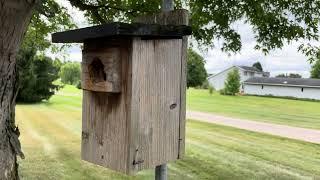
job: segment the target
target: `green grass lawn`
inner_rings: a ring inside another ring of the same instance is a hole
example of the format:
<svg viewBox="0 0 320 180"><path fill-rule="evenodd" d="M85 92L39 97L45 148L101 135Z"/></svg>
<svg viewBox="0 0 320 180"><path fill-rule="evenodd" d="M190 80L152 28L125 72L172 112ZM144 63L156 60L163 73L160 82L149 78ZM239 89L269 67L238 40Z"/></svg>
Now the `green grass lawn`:
<svg viewBox="0 0 320 180"><path fill-rule="evenodd" d="M209 112L234 117L267 122L307 128L320 129L320 102L316 102L299 100L292 100L288 99L264 97L250 96L223 96L216 92L210 95L208 90L189 89L187 92L187 109L196 111Z"/></svg>
<svg viewBox="0 0 320 180"><path fill-rule="evenodd" d="M184 159L176 162L170 163L169 168L169 179L179 180L200 179L286 179L320 179L320 145L314 144L246 131L228 127L188 120L187 129L186 155ZM142 171L135 176L129 177L104 168L81 161L80 156L81 110L81 91L80 91L68 85L48 102L30 105L18 105L16 110L17 112L17 123L21 130L21 134L22 146L27 159L19 161L20 174L22 179L86 179L153 179L153 170Z"/></svg>

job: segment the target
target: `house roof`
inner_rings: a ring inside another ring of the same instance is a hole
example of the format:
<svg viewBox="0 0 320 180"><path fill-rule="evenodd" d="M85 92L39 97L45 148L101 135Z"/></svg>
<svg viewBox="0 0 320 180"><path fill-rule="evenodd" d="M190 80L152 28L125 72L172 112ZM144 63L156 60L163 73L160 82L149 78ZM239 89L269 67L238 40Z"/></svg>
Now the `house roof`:
<svg viewBox="0 0 320 180"><path fill-rule="evenodd" d="M263 72L258 69L254 67L246 66L237 66L247 71L261 72Z"/></svg>
<svg viewBox="0 0 320 180"><path fill-rule="evenodd" d="M233 65L235 66L232 66L218 73L210 75L207 79L209 79L218 75L226 71L235 67L238 68L242 69L246 71L248 71L260 73L269 73L267 72L263 72L254 67L246 66L239 66Z"/></svg>
<svg viewBox="0 0 320 180"><path fill-rule="evenodd" d="M218 73L210 75L207 79L209 79L218 75L226 71L235 67L239 67L237 66L232 66Z"/></svg>
<svg viewBox="0 0 320 180"><path fill-rule="evenodd" d="M245 81L244 80L244 84L260 84L271 85L288 86L307 87L319 87L320 89L320 79L302 78L276 78L258 77L253 77L249 79Z"/></svg>

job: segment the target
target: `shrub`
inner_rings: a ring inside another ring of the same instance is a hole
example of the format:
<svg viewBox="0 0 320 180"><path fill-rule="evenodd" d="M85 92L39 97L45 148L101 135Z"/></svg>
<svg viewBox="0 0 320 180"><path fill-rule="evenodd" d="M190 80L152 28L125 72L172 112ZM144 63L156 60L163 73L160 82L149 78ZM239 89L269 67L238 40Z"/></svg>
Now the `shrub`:
<svg viewBox="0 0 320 180"><path fill-rule="evenodd" d="M209 85L208 90L209 88L209 94L212 95L215 89L214 88L214 87Z"/></svg>
<svg viewBox="0 0 320 180"><path fill-rule="evenodd" d="M222 95L227 95L225 91L225 89L221 89L220 91L219 89L219 93Z"/></svg>
<svg viewBox="0 0 320 180"><path fill-rule="evenodd" d="M202 83L201 88L202 89L209 89L210 87L210 85L207 79Z"/></svg>
<svg viewBox="0 0 320 180"><path fill-rule="evenodd" d="M81 89L82 89L81 82L81 80L79 80L76 86L76 88Z"/></svg>
<svg viewBox="0 0 320 180"><path fill-rule="evenodd" d="M234 70L228 73L227 79L225 83L225 87L220 93L224 95L235 95L239 92L241 84L240 83L240 77L239 73L237 69L234 69Z"/></svg>

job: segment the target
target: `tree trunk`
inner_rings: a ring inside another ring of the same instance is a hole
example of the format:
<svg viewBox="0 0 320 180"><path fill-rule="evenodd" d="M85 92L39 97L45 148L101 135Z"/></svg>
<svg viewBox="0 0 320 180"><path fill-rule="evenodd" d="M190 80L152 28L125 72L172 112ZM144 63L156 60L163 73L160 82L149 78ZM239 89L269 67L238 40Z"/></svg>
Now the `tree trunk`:
<svg viewBox="0 0 320 180"><path fill-rule="evenodd" d="M0 180L12 180L19 179L18 173L17 156L18 155L24 158L22 151L21 153L20 143L18 138L20 133L18 129L15 125L14 115L15 111L15 95L17 90L16 85L16 55L21 43L22 38L23 38L31 17L33 8L36 4L35 0L0 0Z"/></svg>

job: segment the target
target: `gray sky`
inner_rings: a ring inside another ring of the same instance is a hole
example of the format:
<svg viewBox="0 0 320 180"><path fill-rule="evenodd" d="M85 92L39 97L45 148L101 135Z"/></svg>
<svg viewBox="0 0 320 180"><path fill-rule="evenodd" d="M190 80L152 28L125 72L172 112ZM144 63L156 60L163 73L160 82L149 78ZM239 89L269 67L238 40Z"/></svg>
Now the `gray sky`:
<svg viewBox="0 0 320 180"><path fill-rule="evenodd" d="M218 45L222 43L215 40L215 48L210 49L207 53L202 53L206 61L206 68L209 73L216 73L220 71L233 65L246 65L250 66L257 61L261 62L262 65L265 71L271 72L271 77L281 73L299 73L305 77L309 77L311 73L309 73L311 66L307 61L307 57L303 54L297 51L298 46L305 41L295 42L290 44L286 44L282 49L278 49L271 51L268 55L264 55L261 51L255 50L254 47L256 44L251 26L242 22L237 22L234 26L241 36L242 44L242 48L240 52L236 54L229 56L225 53L220 50L221 46Z"/></svg>
<svg viewBox="0 0 320 180"><path fill-rule="evenodd" d="M217 73L233 65L246 65L251 66L255 61L260 61L264 69L265 70L271 72L271 77L281 73L298 73L305 77L309 77L310 73L309 72L311 67L309 63L307 62L307 58L301 53L297 51L297 47L304 41L299 42L295 42L284 46L282 49L278 49L271 52L266 56L261 52L253 49L256 44L254 37L254 34L250 25L239 22L233 25L236 30L240 33L242 41L242 49L239 53L229 56L225 53L220 50L220 45L222 42L218 40L214 42L216 48L212 48L205 52L197 51L202 55L206 61L206 68L209 73ZM64 6L68 8L71 13L74 20L79 27L84 27L89 26L88 22L85 19L83 13L74 8L70 6L67 1L60 0L60 3ZM81 52L80 45L75 45L67 50L67 56L63 58L66 60L75 61L81 61ZM47 54L52 57L57 57L62 58L62 56L58 54L53 55L52 53L48 52Z"/></svg>

